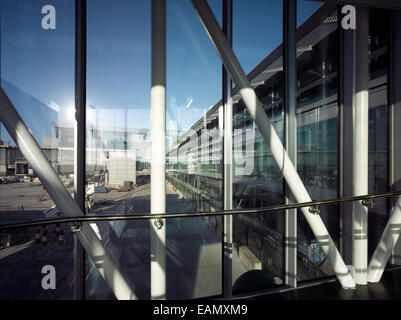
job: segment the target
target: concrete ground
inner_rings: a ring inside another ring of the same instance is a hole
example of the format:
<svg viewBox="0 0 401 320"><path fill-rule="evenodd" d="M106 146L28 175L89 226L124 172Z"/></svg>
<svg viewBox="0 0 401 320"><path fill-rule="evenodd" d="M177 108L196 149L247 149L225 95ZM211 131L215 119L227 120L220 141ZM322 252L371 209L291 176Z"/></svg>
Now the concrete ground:
<svg viewBox="0 0 401 320"><path fill-rule="evenodd" d="M16 221L26 221L30 220L43 219L43 215L39 214L43 211L52 207L54 203L50 198L47 192L44 191L43 186L37 186L29 182L21 182L17 183L0 184L0 223L9 223L10 218Z"/></svg>
<svg viewBox="0 0 401 320"><path fill-rule="evenodd" d="M184 219L167 219L167 254L166 258L167 272L167 299L187 299L221 294L222 273L221 258L222 254L221 241L221 231L211 218L207 219L196 217ZM108 228L107 223L99 223L98 226L101 234L109 234L109 240L105 246L114 256L119 265L120 269L129 281L137 296L141 299L150 299L150 232L148 221L113 222L113 228ZM118 208L122 211L127 207L136 212L150 212L149 185L138 187L138 193L129 200L121 201ZM89 274L88 283L92 287L96 287L96 291L89 289L88 296L92 298L112 298L113 296L94 268ZM192 209L184 199L180 199L176 193L167 187L166 207L168 212L190 212Z"/></svg>
<svg viewBox="0 0 401 320"><path fill-rule="evenodd" d="M13 246L0 249L0 299L72 299L73 238L69 224L65 224L61 226L64 231L65 244L60 245L52 238L55 225L47 226L48 240L46 247L35 243L35 233L38 228L19 229L11 234ZM221 217L194 217L167 219L167 260L167 299L188 299L222 294L222 266ZM145 220L130 221L97 222L96 226L101 236L101 240L140 299L150 299L150 236L149 221ZM36 186L30 183L0 184L0 223L35 220L47 218L42 212L55 204L41 186ZM92 206L88 215L112 215L145 214L150 212L150 184L146 183L127 192L119 192L115 190L102 194L94 194L91 198ZM111 299L115 297L88 258L86 277L87 299ZM283 265L283 246L271 237L266 235L264 249L271 253L273 262L269 270L275 276L280 275ZM166 204L167 212L189 212L194 211L190 203L182 198L167 185L166 190ZM55 266L57 273L57 290L43 290L41 286L42 275L41 268L48 264ZM233 256L233 284L252 268L241 260L234 247ZM314 278L314 268L300 260L298 264L300 275Z"/></svg>
<svg viewBox="0 0 401 320"><path fill-rule="evenodd" d="M60 245L51 237L55 225L47 226L48 240L46 247L35 243L34 239L37 228L28 228L24 230L18 230L19 243L0 250L0 299L72 299L73 237L68 224L62 226L65 233L65 243ZM220 218L206 217L171 219L167 220L167 299L187 299L221 294L222 256ZM139 298L150 299L150 249L149 222L144 220L138 221L98 222L97 226L101 235L102 241ZM43 210L50 208L54 204L40 186L34 186L28 183L0 184L0 205L5 207L24 206L24 211L15 213L21 218L13 218L13 221L44 219ZM117 214L146 213L150 211L150 189L148 183L128 192L118 192L114 190L106 194L97 194L90 214L98 215L105 214ZM86 287L88 299L110 299L115 298L89 260L87 268ZM167 212L190 212L192 208L172 190L167 187ZM49 264L56 268L57 285L55 290L42 290L41 281L44 276L41 272L43 266ZM247 270L233 253L233 275L234 281ZM5 216L0 222L11 222Z"/></svg>

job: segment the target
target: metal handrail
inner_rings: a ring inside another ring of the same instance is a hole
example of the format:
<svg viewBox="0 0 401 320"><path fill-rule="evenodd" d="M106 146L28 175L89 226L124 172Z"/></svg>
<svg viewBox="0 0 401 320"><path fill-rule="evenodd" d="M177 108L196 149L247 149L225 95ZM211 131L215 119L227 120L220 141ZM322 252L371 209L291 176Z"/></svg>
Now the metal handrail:
<svg viewBox="0 0 401 320"><path fill-rule="evenodd" d="M401 190L399 191L389 192L377 194L348 197L338 198L326 200L300 203L278 205L253 209L229 210L225 210L213 212L194 212L176 213L131 215L115 215L93 216L71 217L66 218L46 219L35 221L19 223L5 224L0 226L0 231L5 230L30 227L60 223L72 223L100 221L110 221L133 220L156 219L181 218L185 218L207 216L217 216L251 214L263 213L275 211L306 207L311 207L315 208L322 205L326 205L363 200L372 200L378 198L387 198L401 195ZM369 205L370 203L365 204Z"/></svg>

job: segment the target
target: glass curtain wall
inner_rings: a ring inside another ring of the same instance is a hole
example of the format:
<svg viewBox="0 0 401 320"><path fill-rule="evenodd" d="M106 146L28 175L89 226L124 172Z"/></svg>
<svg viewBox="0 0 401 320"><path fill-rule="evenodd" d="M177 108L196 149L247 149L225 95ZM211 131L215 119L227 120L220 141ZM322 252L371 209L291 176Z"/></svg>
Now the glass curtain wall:
<svg viewBox="0 0 401 320"><path fill-rule="evenodd" d="M111 215L146 214L150 212L150 117L151 57L151 2L139 0L87 0L87 94L86 117L86 215ZM190 1L167 0L166 203L167 212L211 212L223 209L223 137L222 64ZM69 193L74 193L74 136L75 114L74 97L75 9L73 0L49 4L43 0L0 0L0 66L1 86L32 133L38 144ZM297 170L312 200L337 199L340 190L339 127L340 36L338 6L299 0L297 8L297 109ZM71 299L73 286L73 237L67 224L0 232L0 299ZM233 48L279 138L284 141L284 97L282 32L283 1L233 0ZM220 217L191 217L166 220L166 251L167 299L192 299L222 294L222 222ZM282 174L233 83L233 209L262 208L285 203L284 183ZM253 215L233 215L233 294L247 293L284 285L284 211ZM387 83L389 63L389 10L371 9L369 23L369 194L385 192L389 187L389 117ZM0 122L0 223L55 218L61 215L39 178ZM91 222L92 228L139 299L150 299L151 268L149 221ZM297 271L299 282L335 275L302 214L298 211L297 231L298 237ZM388 219L389 201L381 198L369 209L368 244L370 258ZM86 299L116 299L89 257L85 277ZM320 214L335 243L339 247L340 206L336 205L321 206ZM53 265L57 273L56 290L45 290L41 287L42 269L46 265ZM208 0L209 5L222 26L222 0Z"/></svg>
<svg viewBox="0 0 401 320"><path fill-rule="evenodd" d="M339 36L336 6L323 5L307 20L298 29L298 34L304 38L300 39L297 46L298 94L297 124L298 130L298 171L313 200L320 200L338 197L339 180L338 153L338 107L337 103L339 83L338 77L339 67ZM387 67L388 61L387 46L389 11L371 8L370 12L369 39L369 71L370 75L369 90L369 194L388 191L388 115L387 92ZM308 280L333 274L330 267L325 268L325 258L317 245L309 228L300 214L298 220L298 271L300 280ZM377 199L374 207L369 209L368 244L370 258L376 246L388 218L387 199ZM334 241L338 245L339 222L338 205L325 207L321 215ZM307 34L301 35L308 28L308 23L312 20L320 20L320 25L315 27ZM304 1L299 1L298 12L306 11L309 5Z"/></svg>

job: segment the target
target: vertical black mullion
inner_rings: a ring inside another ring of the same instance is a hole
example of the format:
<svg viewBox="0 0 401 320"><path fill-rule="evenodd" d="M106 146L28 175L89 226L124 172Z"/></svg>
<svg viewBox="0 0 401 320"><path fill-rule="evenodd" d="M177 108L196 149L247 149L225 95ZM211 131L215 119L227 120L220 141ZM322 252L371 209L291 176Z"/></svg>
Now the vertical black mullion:
<svg viewBox="0 0 401 320"><path fill-rule="evenodd" d="M387 28L387 111L388 117L387 122L388 128L387 151L388 149L387 158L387 172L388 176L387 187L386 191L393 191L394 172L393 168L394 136L393 137L394 129L394 104L395 100L394 96L394 92L396 89L395 85L394 72L397 72L394 67L394 62L397 57L395 56L394 47L396 39L395 34L395 20L396 18L394 10L392 10L387 13L389 18L389 22ZM392 205L392 199L387 197L387 220L390 218Z"/></svg>
<svg viewBox="0 0 401 320"><path fill-rule="evenodd" d="M296 113L297 80L296 47L296 18L297 0L285 0L283 3L283 59L284 81L284 130L285 148L296 169L297 165L297 136ZM297 283L297 276L296 272L297 268L296 248L297 216L297 209L288 209L284 216L285 233L284 238L285 253L283 258L285 284L296 287ZM286 204L296 202L285 181L283 181L283 186ZM292 251L295 250L295 257Z"/></svg>
<svg viewBox="0 0 401 320"><path fill-rule="evenodd" d="M76 0L75 3L75 113L76 120L75 153L75 180L74 187L75 191L74 198L85 215L85 179L86 147L86 0ZM79 242L76 236L74 236L74 300L85 300L85 252L82 246Z"/></svg>
<svg viewBox="0 0 401 320"><path fill-rule="evenodd" d="M338 26L340 34L340 63L338 71L339 79L339 93L338 97L339 101L340 135L341 139L340 146L341 150L340 169L340 179L341 186L340 193L340 197L349 197L353 195L352 186L353 166L352 168L353 158L353 100L355 88L354 74L355 62L355 29L344 30L341 25L341 17L340 13L343 6L339 6ZM340 222L341 242L341 254L346 264L352 264L352 220L353 202L340 203L340 212L341 218Z"/></svg>
<svg viewBox="0 0 401 320"><path fill-rule="evenodd" d="M401 94L399 89L401 81L401 64L400 59L401 45L399 40L401 37L400 26L401 28L401 14L399 10L392 10L391 14L388 43L388 69L387 84L388 88L389 132L389 190L392 191L396 191L401 189L401 172L399 164L401 157L401 144L399 140L400 133L401 131L398 125L401 121ZM394 247L390 262L393 265L401 265L401 246L399 242ZM396 199L387 198L388 209L387 212L389 219L393 207L396 203Z"/></svg>
<svg viewBox="0 0 401 320"><path fill-rule="evenodd" d="M338 119L337 125L338 131L337 135L338 141L338 153L337 157L338 165L338 195L340 198L344 197L343 183L344 183L344 163L343 161L344 149L343 138L344 140L343 131L344 126L343 123L344 112L343 107L343 81L341 81L343 72L342 66L343 64L343 49L342 49L344 41L343 40L344 36L341 24L341 10L342 6L338 4L337 9L337 24L338 40L338 50L339 62L337 72L337 97ZM338 236L339 242L339 251L342 256L343 252L343 210L343 206L340 204L338 204L339 213L339 232Z"/></svg>
<svg viewBox="0 0 401 320"><path fill-rule="evenodd" d="M226 257L229 254L228 249L232 255L232 240L229 244L226 238L226 228L230 228L232 233L233 223L232 219L227 224L226 220L226 216L221 218L222 230L222 260L223 264L222 269L222 286L223 296L226 298L232 298L232 281L225 281L226 272L229 271L232 278L232 259L229 264ZM232 48L232 0L223 0L223 13L222 30ZM223 106L226 105L231 97L231 92L232 82L227 71L222 64L222 96ZM225 211L225 192L226 194L225 185L225 166L227 159L225 159L225 143L224 139L225 135L223 133L222 148L223 154L222 177L223 193L222 198L223 208ZM226 128L225 120L223 120L223 132L225 133L225 126ZM226 119L225 110L223 114L223 119Z"/></svg>

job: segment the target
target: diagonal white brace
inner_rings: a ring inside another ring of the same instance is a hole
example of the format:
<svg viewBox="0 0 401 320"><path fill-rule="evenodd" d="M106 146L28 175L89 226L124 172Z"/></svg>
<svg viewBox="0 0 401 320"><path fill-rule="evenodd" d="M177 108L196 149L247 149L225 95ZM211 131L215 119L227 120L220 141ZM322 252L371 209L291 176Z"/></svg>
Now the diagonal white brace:
<svg viewBox="0 0 401 320"><path fill-rule="evenodd" d="M191 0L193 5L204 28L215 47L225 67L239 90L240 95L254 120L260 132L282 172L285 179L290 189L298 203L312 201L296 170L266 114L263 107L238 61L212 12L210 8L205 0ZM301 209L304 215L323 251L334 270L341 285L345 288L355 288L355 282L337 249L320 216L312 214L308 211L309 208L305 207Z"/></svg>
<svg viewBox="0 0 401 320"><path fill-rule="evenodd" d="M46 189L59 210L65 215L69 217L84 216L78 205L73 199L50 164L29 130L19 115L17 111L2 88L0 88L0 120L3 124L23 155L30 164ZM83 223L80 231L77 232L77 236L82 245L115 295L117 299L126 300L137 300L136 296L117 267L114 261L108 254L105 248L93 230L88 223Z"/></svg>
<svg viewBox="0 0 401 320"><path fill-rule="evenodd" d="M383 232L379 242L375 250L368 267L368 282L379 282L394 248L399 238L401 231L401 195L397 200L397 201L392 210L392 214Z"/></svg>

